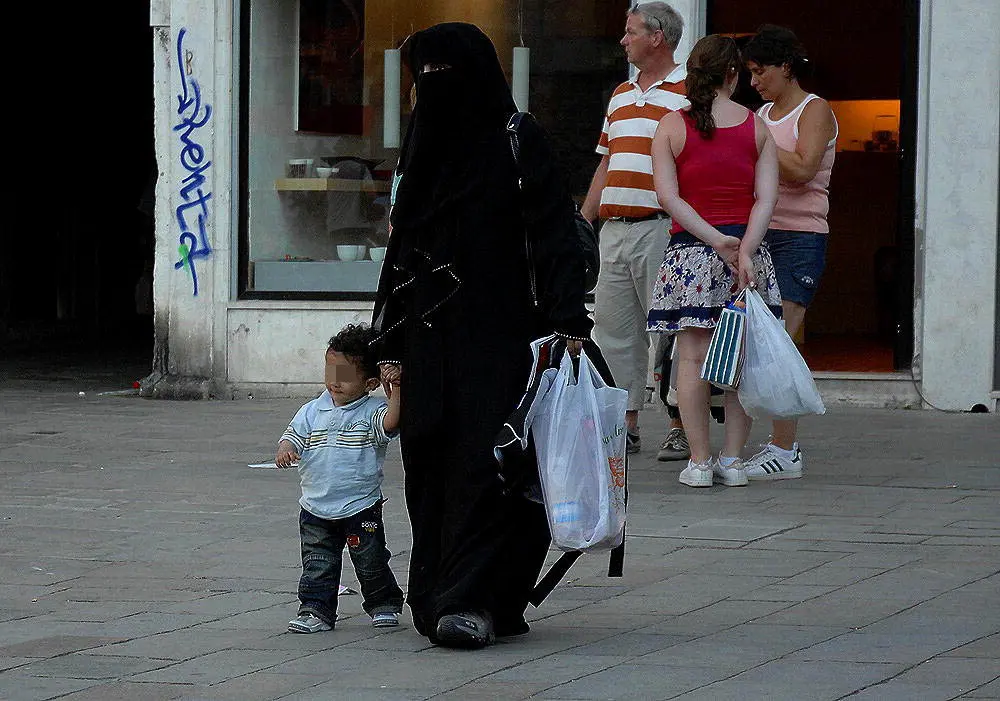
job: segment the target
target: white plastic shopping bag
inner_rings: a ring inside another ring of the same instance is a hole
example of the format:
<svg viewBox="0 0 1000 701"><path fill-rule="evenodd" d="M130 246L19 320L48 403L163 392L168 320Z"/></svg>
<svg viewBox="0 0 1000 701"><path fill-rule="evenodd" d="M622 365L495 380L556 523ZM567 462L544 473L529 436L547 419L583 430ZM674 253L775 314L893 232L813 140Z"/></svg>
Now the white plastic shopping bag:
<svg viewBox="0 0 1000 701"><path fill-rule="evenodd" d="M567 352L534 420L531 429L534 439L547 516L554 545L563 550L611 549L622 542L626 517L625 500L625 414L628 398L628 391L607 386L582 351L579 358L578 378L574 374L572 357Z"/></svg>
<svg viewBox="0 0 1000 701"><path fill-rule="evenodd" d="M776 319L756 290L751 288L746 294L747 324L744 366L738 392L740 402L747 413L754 418L792 418L812 414L824 414L825 408L809 368L798 351L793 340L787 333L782 322Z"/></svg>

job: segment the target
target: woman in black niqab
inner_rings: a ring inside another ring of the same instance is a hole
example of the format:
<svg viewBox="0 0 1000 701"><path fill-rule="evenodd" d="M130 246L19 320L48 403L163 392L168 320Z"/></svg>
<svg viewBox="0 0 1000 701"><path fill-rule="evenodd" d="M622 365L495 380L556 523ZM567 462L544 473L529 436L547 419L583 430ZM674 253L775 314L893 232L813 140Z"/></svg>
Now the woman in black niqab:
<svg viewBox="0 0 1000 701"><path fill-rule="evenodd" d="M520 164L513 159L506 124L516 109L491 41L473 24L447 23L413 34L403 47L406 63L415 78L417 97L398 165L389 243L376 297L373 325L380 330L380 362L402 367L400 436L407 506L413 533L407 598L416 630L439 644L474 647L491 643L494 636L527 632L524 611L548 547L548 530L542 506L520 495L503 492L492 442L523 393L532 362L530 341L555 333L574 342L588 338L592 324L584 305L584 263L575 236L572 202L539 126L528 116L519 128ZM527 473L536 470L533 454L524 458Z"/></svg>

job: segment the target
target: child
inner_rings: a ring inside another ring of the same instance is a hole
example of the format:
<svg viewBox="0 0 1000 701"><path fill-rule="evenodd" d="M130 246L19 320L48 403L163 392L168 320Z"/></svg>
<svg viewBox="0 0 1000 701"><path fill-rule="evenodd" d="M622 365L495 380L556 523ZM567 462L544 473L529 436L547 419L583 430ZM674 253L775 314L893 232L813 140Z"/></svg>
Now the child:
<svg viewBox="0 0 1000 701"><path fill-rule="evenodd" d="M400 372L396 370L384 385L389 402L368 395L379 386L379 370L369 344L375 334L365 325L348 325L330 340L326 354L325 383L327 391L301 407L279 440L275 464L285 469L297 461L301 479L300 528L303 571L298 588L300 603L298 616L287 625L290 632L311 633L334 629L342 567L342 551L347 545L360 583L364 608L375 627L397 626L404 597L390 567L383 526L381 485L387 444L397 433L400 409Z"/></svg>

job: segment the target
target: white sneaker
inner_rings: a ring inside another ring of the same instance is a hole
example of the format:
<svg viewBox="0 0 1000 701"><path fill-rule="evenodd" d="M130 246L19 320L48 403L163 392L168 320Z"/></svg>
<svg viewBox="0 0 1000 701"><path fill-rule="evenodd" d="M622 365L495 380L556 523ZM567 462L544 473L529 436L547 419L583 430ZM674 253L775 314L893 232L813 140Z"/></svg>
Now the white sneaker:
<svg viewBox="0 0 1000 701"><path fill-rule="evenodd" d="M687 465L681 472L679 476L679 482L688 486L695 487L711 487L713 483L713 474L711 466L711 459L707 462L699 464L689 460Z"/></svg>
<svg viewBox="0 0 1000 701"><path fill-rule="evenodd" d="M711 467L714 483L720 483L726 486L746 486L748 483L748 477L743 464L742 460L738 459L728 467L723 466L718 459L711 460Z"/></svg>
<svg viewBox="0 0 1000 701"><path fill-rule="evenodd" d="M757 454L745 462L745 471L749 480L776 480L801 478L804 466L804 462L797 441L793 446L793 455L791 459L785 458L772 449L774 445L768 444Z"/></svg>

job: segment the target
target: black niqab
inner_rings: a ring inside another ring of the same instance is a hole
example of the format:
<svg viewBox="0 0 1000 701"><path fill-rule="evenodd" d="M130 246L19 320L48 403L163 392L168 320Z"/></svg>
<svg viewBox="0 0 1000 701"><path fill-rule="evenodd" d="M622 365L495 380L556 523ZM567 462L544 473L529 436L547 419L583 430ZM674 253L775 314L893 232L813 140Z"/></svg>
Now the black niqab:
<svg viewBox="0 0 1000 701"><path fill-rule="evenodd" d="M399 171L402 176L393 210L393 225L420 229L480 186L489 148L516 108L492 41L477 27L464 23L444 23L416 33L404 45L405 61L415 80L417 97L401 152ZM448 65L447 69L420 73L425 64ZM441 248L425 240L424 245L435 250Z"/></svg>

